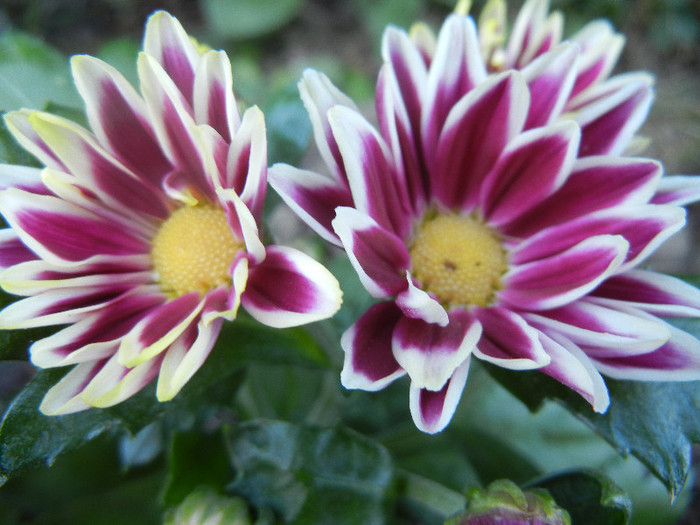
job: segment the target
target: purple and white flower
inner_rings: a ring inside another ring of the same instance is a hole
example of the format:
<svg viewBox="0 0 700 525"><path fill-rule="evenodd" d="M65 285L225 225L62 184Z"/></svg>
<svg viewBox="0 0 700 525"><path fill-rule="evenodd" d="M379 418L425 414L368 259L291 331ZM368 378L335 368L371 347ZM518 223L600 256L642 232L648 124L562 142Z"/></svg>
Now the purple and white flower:
<svg viewBox="0 0 700 525"><path fill-rule="evenodd" d="M76 86L85 102L90 129L46 112L23 110L6 114L6 124L16 139L45 165L44 169L0 165L0 211L11 228L0 231L0 284L10 293L27 296L0 311L0 325L4 330L67 324L55 334L35 342L30 349L32 363L40 367L76 366L45 395L40 409L47 414L62 414L112 405L133 395L157 376L157 399L171 400L206 360L225 320L234 320L240 305L255 319L271 327L288 327L327 318L338 310L342 296L337 281L323 266L294 248L262 244L259 227L267 180L266 130L262 111L253 106L240 115L233 95L230 63L224 51L200 51L175 18L158 11L147 22L143 50L138 59L141 95L114 68L91 56L75 56L71 63Z"/></svg>
<svg viewBox="0 0 700 525"><path fill-rule="evenodd" d="M481 56L475 24L466 16L452 15L445 22L431 52L426 40L390 27L383 38L384 63L379 76L377 99L378 131L362 116L352 102L318 71L306 70L299 88L313 124L316 142L330 173L320 174L279 164L270 168L270 182L292 208L323 238L344 249L367 291L378 300L344 333L341 343L346 356L340 380L348 389L379 390L404 374L410 377L410 408L418 429L432 433L442 430L451 420L464 388L472 356L514 370L539 370L581 394L598 413L606 410L610 401L602 374L619 379L676 381L700 379L700 341L664 321L662 317L700 317L700 291L683 281L640 268L644 260L685 223L681 192L664 194L666 203L655 203L663 169L652 159L613 156L629 121L636 130L639 109L616 115L626 121L616 128L587 126L579 115L564 119L563 110L575 98L577 45L562 45L536 58L522 68L491 73ZM591 150L586 144L607 144Z"/></svg>

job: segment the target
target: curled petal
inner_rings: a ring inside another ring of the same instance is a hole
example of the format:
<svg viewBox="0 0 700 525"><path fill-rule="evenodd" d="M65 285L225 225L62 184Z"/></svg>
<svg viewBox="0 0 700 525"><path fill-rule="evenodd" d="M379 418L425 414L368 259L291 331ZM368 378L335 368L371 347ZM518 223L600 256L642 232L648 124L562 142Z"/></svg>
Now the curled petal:
<svg viewBox="0 0 700 525"><path fill-rule="evenodd" d="M341 382L344 387L350 389L360 389L368 391L376 391L383 388L405 373L394 357L392 350L392 336L395 326L402 316L401 311L390 301L378 303L372 306L344 333L341 339L341 345L345 353L344 365L341 374Z"/></svg>
<svg viewBox="0 0 700 525"><path fill-rule="evenodd" d="M246 311L263 324L278 328L301 325L330 317L337 312L342 302L342 293L335 277L322 265L307 255L295 249L279 246L268 246L265 261L250 268L247 286L241 298L241 302Z"/></svg>
<svg viewBox="0 0 700 525"><path fill-rule="evenodd" d="M396 298L396 303L402 311L404 315L410 318L420 319L427 323L435 323L443 327L449 323L449 319L447 311L435 298L431 297L428 293L414 285L410 272L406 271L406 277L408 286L405 290L399 293Z"/></svg>
<svg viewBox="0 0 700 525"><path fill-rule="evenodd" d="M499 298L517 307L530 310L543 310L557 307L577 299L590 292L618 269L625 260L630 244L621 236L602 235L588 238L571 248L556 255L512 268L504 277L505 289L498 293Z"/></svg>
<svg viewBox="0 0 700 525"><path fill-rule="evenodd" d="M389 297L403 291L406 287L405 274L410 265L410 256L404 242L393 233L383 228L371 218L353 208L338 208L336 217L332 223L335 231L342 243L361 281L370 294L377 298Z"/></svg>
<svg viewBox="0 0 700 525"><path fill-rule="evenodd" d="M482 330L480 323L464 310L455 310L449 313L450 320L448 325L444 327L405 317L399 320L393 334L392 345L395 359L411 378L412 386L438 392L442 389L458 367L468 359L480 338Z"/></svg>
<svg viewBox="0 0 700 525"><path fill-rule="evenodd" d="M444 429L449 423L453 416L462 394L468 374L470 355L462 364L456 368L446 384L439 391L432 391L421 387L413 382L411 384L409 399L410 409L414 422L419 430L430 434L434 434Z"/></svg>

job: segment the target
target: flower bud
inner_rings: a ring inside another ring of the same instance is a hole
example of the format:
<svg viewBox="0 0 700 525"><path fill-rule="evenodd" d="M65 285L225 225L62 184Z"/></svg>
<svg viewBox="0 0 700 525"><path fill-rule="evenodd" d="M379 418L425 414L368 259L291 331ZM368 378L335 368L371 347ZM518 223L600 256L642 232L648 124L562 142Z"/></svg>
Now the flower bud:
<svg viewBox="0 0 700 525"><path fill-rule="evenodd" d="M187 496L179 506L170 510L165 517L163 525L251 525L251 521L246 503L242 499L223 496L208 488L199 488Z"/></svg>

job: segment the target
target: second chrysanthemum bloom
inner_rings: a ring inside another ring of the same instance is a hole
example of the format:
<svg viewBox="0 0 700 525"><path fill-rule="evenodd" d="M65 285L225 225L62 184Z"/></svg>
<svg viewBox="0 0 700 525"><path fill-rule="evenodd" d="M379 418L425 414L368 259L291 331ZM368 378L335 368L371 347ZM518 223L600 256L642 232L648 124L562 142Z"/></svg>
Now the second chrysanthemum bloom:
<svg viewBox="0 0 700 525"><path fill-rule="evenodd" d="M480 54L475 26L468 17L453 15L444 24L431 56L405 33L391 27L384 35L384 59L377 92L378 132L357 110L351 101L318 72L307 71L299 86L314 126L316 141L331 174L323 175L282 165L272 167L271 183L300 216L328 241L344 248L369 294L378 299L342 337L345 360L341 380L346 387L377 391L404 374L411 379L410 406L416 426L427 432L438 432L449 423L464 388L471 356L514 370L538 369L578 392L598 411L605 411L610 401L601 373L620 379L671 380L700 379L700 342L655 316L700 316L700 292L679 280L638 268L641 262L685 223L685 211L677 206L652 204L663 171L656 161L594 154L583 143L625 143L640 123L635 110L626 117L636 122L598 130L561 116L561 110L569 99L577 73L575 44L565 43L541 54L537 64L551 65L571 53L564 67L547 67L489 73ZM548 86L549 101L536 86Z"/></svg>
<svg viewBox="0 0 700 525"><path fill-rule="evenodd" d="M69 413L93 406L108 406L124 400L158 376L157 395L160 400L172 399L204 362L215 343L224 320L234 320L240 305L262 324L284 328L332 316L340 306L341 294L337 281L322 265L295 249L262 244L259 228L267 180L267 155L264 116L255 106L240 116L233 94L230 64L225 53L211 50L201 53L176 20L163 11L150 17L138 66L142 97L114 68L89 56L76 56L72 63L75 82L84 100L91 131L65 119L43 112L21 111L8 114L5 121L17 140L46 166L45 170L0 165L0 210L11 228L0 231L0 283L10 293L29 296L0 311L0 325L6 329L51 325L69 325L53 335L31 345L31 360L40 367L76 365L46 396L40 408L47 414Z"/></svg>

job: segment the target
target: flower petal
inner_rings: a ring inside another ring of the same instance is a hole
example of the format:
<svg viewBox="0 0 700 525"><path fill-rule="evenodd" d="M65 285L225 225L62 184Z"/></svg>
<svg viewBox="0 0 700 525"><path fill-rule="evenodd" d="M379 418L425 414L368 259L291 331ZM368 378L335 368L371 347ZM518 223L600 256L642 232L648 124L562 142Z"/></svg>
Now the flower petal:
<svg viewBox="0 0 700 525"><path fill-rule="evenodd" d="M496 226L516 220L523 214L553 193L564 183L575 160L580 138L580 130L573 122L567 121L553 125L536 129L520 134L510 142L494 167L486 177L480 190L481 209L488 222Z"/></svg>
<svg viewBox="0 0 700 525"><path fill-rule="evenodd" d="M6 279L3 277L6 270L16 266L36 259L36 255L26 247L14 230L10 228L0 229L0 286L5 287Z"/></svg>
<svg viewBox="0 0 700 525"><path fill-rule="evenodd" d="M560 343L544 334L540 333L540 340L545 351L551 358L550 364L538 370L548 375L578 393L591 404L594 410L599 413L604 413L608 408L610 401L608 391L603 379L591 361L580 348L564 338L559 338Z"/></svg>
<svg viewBox="0 0 700 525"><path fill-rule="evenodd" d="M672 204L682 206L694 203L700 200L700 176L689 176L677 175L675 176L665 176L660 179L657 191L651 202L657 204Z"/></svg>
<svg viewBox="0 0 700 525"><path fill-rule="evenodd" d="M427 323L435 323L443 327L447 326L449 322L448 314L444 307L433 297L423 290L414 285L410 272L406 271L407 288L399 293L396 298L396 303L402 311L404 315L410 318L420 319Z"/></svg>
<svg viewBox="0 0 700 525"><path fill-rule="evenodd" d="M281 246L268 246L265 261L250 268L247 286L241 298L242 304L246 311L263 324L278 328L301 325L330 317L337 312L342 302L342 293L335 277L322 265L307 255L295 249Z"/></svg>
<svg viewBox="0 0 700 525"><path fill-rule="evenodd" d="M550 358L543 348L539 340L537 331L533 328L518 314L502 307L478 308L474 314L481 324L483 329L483 333L474 350L474 356L508 369L521 370L540 368L549 364Z"/></svg>
<svg viewBox="0 0 700 525"><path fill-rule="evenodd" d="M221 51L210 50L202 55L196 66L193 91L194 115L195 121L199 124L207 124L217 131L226 142L230 143L240 124L240 117L233 92L233 83L230 62L225 52Z"/></svg>
<svg viewBox="0 0 700 525"><path fill-rule="evenodd" d="M611 277L599 286L592 294L598 299L613 304L624 304L661 317L700 317L700 290L686 282L680 279L667 275L645 270L633 269L622 274Z"/></svg>
<svg viewBox="0 0 700 525"><path fill-rule="evenodd" d="M396 324L402 316L401 311L390 301L378 303L372 306L342 335L341 345L345 353L344 363L341 375L341 384L348 389L360 389L368 391L376 391L383 388L405 373L394 357L392 350L392 335Z"/></svg>
<svg viewBox="0 0 700 525"><path fill-rule="evenodd" d="M191 325L199 315L205 303L198 293L192 292L169 301L160 306L148 312L132 330L122 339L118 353L120 363L127 367L133 367L150 360L155 356L161 353L181 335L187 327Z"/></svg>
<svg viewBox="0 0 700 525"><path fill-rule="evenodd" d="M79 364L64 376L61 380L48 390L41 403L39 409L44 415L60 415L69 414L89 409L90 405L86 404L80 397L85 387L95 376L104 365L107 359L95 361Z"/></svg>
<svg viewBox="0 0 700 525"><path fill-rule="evenodd" d="M433 391L438 391L442 389L458 367L468 359L479 340L482 331L480 323L465 310L454 310L449 313L450 321L446 327L428 323L421 320L404 317L399 320L393 333L392 346L395 359L408 374L412 382L412 387L424 388Z"/></svg>
<svg viewBox="0 0 700 525"><path fill-rule="evenodd" d="M47 189L42 180L42 170L38 168L6 164L0 164L0 191L12 187L32 193L41 194L48 194Z"/></svg>
<svg viewBox="0 0 700 525"><path fill-rule="evenodd" d="M269 169L269 178L270 184L282 198L287 205L308 225L318 234L327 241L340 246L341 241L333 230L332 222L335 217L336 208L340 206L353 206L352 196L348 188L339 185L329 177L283 164L276 164Z"/></svg>
<svg viewBox="0 0 700 525"><path fill-rule="evenodd" d="M468 355L465 362L456 368L449 380L440 391L432 391L421 387L412 382L409 397L410 410L415 424L418 429L429 434L434 434L441 431L448 425L454 414L462 394L467 379L470 359Z"/></svg>
<svg viewBox="0 0 700 525"><path fill-rule="evenodd" d="M213 348L222 326L223 319L217 319L208 324L202 322L190 325L181 336L174 341L165 353L159 371L156 393L157 400L162 402L172 400L195 373L201 367Z"/></svg>
<svg viewBox="0 0 700 525"><path fill-rule="evenodd" d="M404 182L400 180L395 168L391 163L391 158L387 146L377 132L358 112L342 106L335 106L328 111L328 118L339 147L347 173L349 183L355 205L358 210L369 215L383 227L404 238L411 230L411 209Z"/></svg>
<svg viewBox="0 0 700 525"><path fill-rule="evenodd" d="M557 307L577 299L590 292L619 268L625 259L630 244L621 236L602 235L587 238L570 249L547 258L514 267L504 276L504 290L498 292L499 298L516 307L531 310L543 310Z"/></svg>
<svg viewBox="0 0 700 525"><path fill-rule="evenodd" d="M578 44L581 50L581 59L578 68L578 73L572 93L572 97L601 81L607 78L614 67L624 46L625 40L624 36L616 33L610 23L605 20L596 20L586 25L571 38L572 42Z"/></svg>
<svg viewBox="0 0 700 525"><path fill-rule="evenodd" d="M654 193L659 181L663 181L661 164L653 160L624 158L608 156L592 156L577 160L566 182L556 193L545 199L517 220L503 227L508 234L519 237L527 237L551 225L561 224L575 218L596 212L602 209L647 203Z"/></svg>
<svg viewBox="0 0 700 525"><path fill-rule="evenodd" d="M529 104L529 92L523 77L513 71L491 77L466 94L452 109L446 121L437 146L432 180L434 196L446 207L468 211L475 206L484 177L496 162L507 143L521 130L526 118Z"/></svg>
<svg viewBox="0 0 700 525"><path fill-rule="evenodd" d="M85 55L78 55L71 58L71 65L76 86L85 103L88 121L98 140L122 163L140 176L158 185L163 176L170 168L170 164L162 152L150 124L145 103L125 78L115 69L101 60Z"/></svg>
<svg viewBox="0 0 700 525"><path fill-rule="evenodd" d="M410 266L410 255L404 243L398 236L382 227L370 217L353 208L342 207L337 209L337 214L332 224L346 251L351 262L364 286L373 297L382 298L395 295L406 288L405 273Z"/></svg>
<svg viewBox="0 0 700 525"><path fill-rule="evenodd" d="M39 160L44 166L65 171L65 167L51 149L39 136L34 130L29 121L29 116L33 114L34 110L24 109L19 111L14 111L4 114L4 120L7 128L20 145Z"/></svg>

